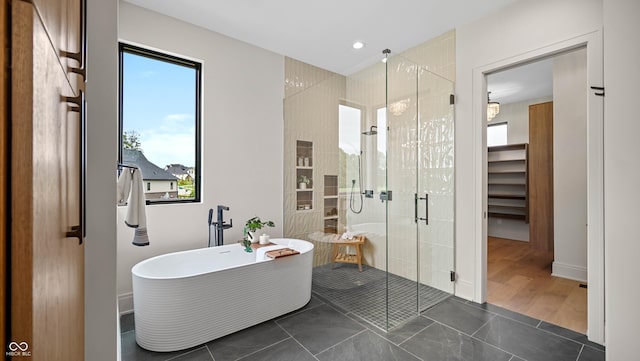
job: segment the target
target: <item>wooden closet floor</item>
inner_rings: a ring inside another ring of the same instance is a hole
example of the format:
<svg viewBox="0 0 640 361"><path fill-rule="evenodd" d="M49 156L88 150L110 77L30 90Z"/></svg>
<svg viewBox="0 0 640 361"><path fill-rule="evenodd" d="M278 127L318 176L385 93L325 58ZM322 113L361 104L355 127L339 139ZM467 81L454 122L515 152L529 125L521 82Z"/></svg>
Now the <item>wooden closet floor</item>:
<svg viewBox="0 0 640 361"><path fill-rule="evenodd" d="M488 282L488 291L487 302L492 304L585 334L587 329L587 289L579 287L580 282L558 277L551 276L551 266L553 259L553 253L531 249L528 242L488 237L488 264L487 268Z"/></svg>

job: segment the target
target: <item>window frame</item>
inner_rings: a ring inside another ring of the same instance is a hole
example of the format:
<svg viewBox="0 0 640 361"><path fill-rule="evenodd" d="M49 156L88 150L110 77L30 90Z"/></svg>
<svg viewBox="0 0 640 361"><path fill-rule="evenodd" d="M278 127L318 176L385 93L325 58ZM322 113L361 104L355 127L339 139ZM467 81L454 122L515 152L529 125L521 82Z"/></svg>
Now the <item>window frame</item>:
<svg viewBox="0 0 640 361"><path fill-rule="evenodd" d="M487 126L487 134L489 128L497 126L502 126L502 125L506 126L506 142L505 144L489 145L488 142L488 134L487 137L487 146L497 146L508 145L509 143L508 130L509 126L508 125L508 121L500 121L502 122L488 123Z"/></svg>
<svg viewBox="0 0 640 361"><path fill-rule="evenodd" d="M146 200L147 205L181 203L201 203L202 195L202 184L201 179L202 169L202 149L201 145L202 109L202 62L197 61L130 44L123 42L119 42L118 51L118 68L119 72L118 95L119 114L118 121L118 161L121 165L123 161L123 93L124 76L123 72L124 60L124 53L127 53L145 57L151 59L191 68L195 70L195 112L194 116L195 120L195 146L194 183L194 197L189 199L180 198L170 199L158 199Z"/></svg>

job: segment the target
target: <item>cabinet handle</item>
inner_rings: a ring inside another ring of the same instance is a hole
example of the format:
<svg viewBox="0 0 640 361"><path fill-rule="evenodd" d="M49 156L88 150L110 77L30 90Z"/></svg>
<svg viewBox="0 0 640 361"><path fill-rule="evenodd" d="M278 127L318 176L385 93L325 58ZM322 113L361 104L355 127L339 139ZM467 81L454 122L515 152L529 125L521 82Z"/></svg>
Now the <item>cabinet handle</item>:
<svg viewBox="0 0 640 361"><path fill-rule="evenodd" d="M80 119L78 140L80 160L79 179L79 224L75 226L70 227L70 230L66 232L66 237L71 238L78 238L80 244L82 244L86 235L86 108L84 94L81 90L78 96L74 97L68 97L62 96L61 101L74 104L69 110L80 113Z"/></svg>
<svg viewBox="0 0 640 361"><path fill-rule="evenodd" d="M69 67L68 71L82 76L84 82L86 82L86 66L85 68L86 60L86 44L87 24L86 20L87 16L86 11L86 0L80 0L80 49L78 52L74 52L60 51L60 56L75 60L78 62L79 66L77 67Z"/></svg>

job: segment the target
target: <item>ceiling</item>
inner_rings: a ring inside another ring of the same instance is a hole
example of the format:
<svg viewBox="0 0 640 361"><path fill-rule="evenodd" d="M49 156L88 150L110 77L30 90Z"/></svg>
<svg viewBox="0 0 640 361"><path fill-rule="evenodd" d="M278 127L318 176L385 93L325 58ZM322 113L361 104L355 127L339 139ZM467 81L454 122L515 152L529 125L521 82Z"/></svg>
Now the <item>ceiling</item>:
<svg viewBox="0 0 640 361"><path fill-rule="evenodd" d="M162 13L248 43L340 74L347 75L362 69L382 59L382 50L388 48L397 53L422 43L445 32L480 18L511 3L516 0L347 0L329 0L315 1L293 0L237 0L233 1L211 0L124 0L130 3ZM355 51L351 45L356 41L365 42L365 48Z"/></svg>
<svg viewBox="0 0 640 361"><path fill-rule="evenodd" d="M512 103L527 100L553 96L553 61L551 57L541 60L487 75L487 90L491 92L490 97L491 101L496 101L502 104Z"/></svg>

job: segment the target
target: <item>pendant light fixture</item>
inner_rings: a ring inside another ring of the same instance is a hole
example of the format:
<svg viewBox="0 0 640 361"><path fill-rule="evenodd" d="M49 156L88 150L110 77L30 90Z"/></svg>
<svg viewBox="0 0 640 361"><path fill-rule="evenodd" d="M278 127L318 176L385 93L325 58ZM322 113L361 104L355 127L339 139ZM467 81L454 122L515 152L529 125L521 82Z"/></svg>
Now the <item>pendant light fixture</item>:
<svg viewBox="0 0 640 361"><path fill-rule="evenodd" d="M499 113L500 109L500 104L499 102L491 101L490 98L490 92L491 94L490 90L487 94L487 121L490 121Z"/></svg>

